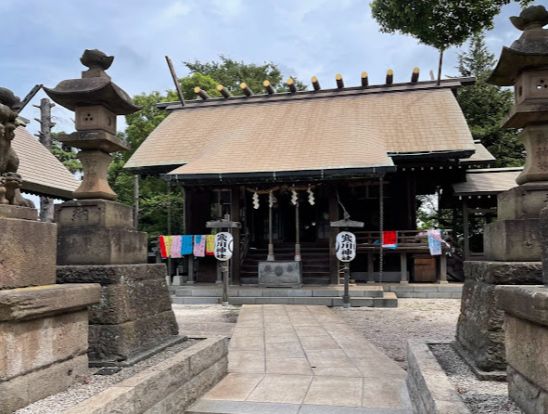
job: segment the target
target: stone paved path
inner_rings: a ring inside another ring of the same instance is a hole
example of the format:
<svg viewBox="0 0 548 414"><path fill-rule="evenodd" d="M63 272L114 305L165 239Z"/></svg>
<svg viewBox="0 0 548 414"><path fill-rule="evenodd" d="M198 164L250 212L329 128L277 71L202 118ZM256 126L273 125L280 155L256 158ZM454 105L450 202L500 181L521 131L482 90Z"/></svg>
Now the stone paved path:
<svg viewBox="0 0 548 414"><path fill-rule="evenodd" d="M398 414L412 413L405 383L406 372L343 321L327 307L298 305L243 305L230 345L229 358L229 374L190 409L187 413L198 414L214 413L233 414Z"/></svg>

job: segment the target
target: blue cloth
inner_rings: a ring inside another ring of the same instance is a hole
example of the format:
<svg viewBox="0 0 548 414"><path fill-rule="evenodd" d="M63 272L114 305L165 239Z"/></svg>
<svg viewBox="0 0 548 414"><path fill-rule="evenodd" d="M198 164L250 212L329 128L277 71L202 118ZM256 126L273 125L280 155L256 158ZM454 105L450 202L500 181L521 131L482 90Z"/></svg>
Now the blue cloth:
<svg viewBox="0 0 548 414"><path fill-rule="evenodd" d="M442 244L441 246L442 241L441 234L440 230L434 229L430 229L432 230L428 230L428 244L431 256L438 256L442 254Z"/></svg>
<svg viewBox="0 0 548 414"><path fill-rule="evenodd" d="M193 236L191 235L183 235L182 237L181 250L181 255L189 255L193 253Z"/></svg>

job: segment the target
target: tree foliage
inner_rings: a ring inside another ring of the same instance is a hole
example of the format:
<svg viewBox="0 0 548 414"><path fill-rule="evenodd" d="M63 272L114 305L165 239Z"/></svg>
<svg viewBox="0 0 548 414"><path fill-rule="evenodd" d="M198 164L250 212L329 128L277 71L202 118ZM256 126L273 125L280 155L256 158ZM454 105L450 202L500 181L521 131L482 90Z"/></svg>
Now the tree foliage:
<svg viewBox="0 0 548 414"><path fill-rule="evenodd" d="M372 0L371 7L373 16L379 24L382 31L388 33L397 32L415 37L422 43L435 47L440 51L440 64L438 70L438 80L441 76L441 68L443 51L452 46L460 46L473 35L492 28L494 17L499 13L502 6L511 2L511 0L445 0L441 1L423 0ZM524 6L532 2L532 0L521 0L520 3Z"/></svg>
<svg viewBox="0 0 548 414"><path fill-rule="evenodd" d="M263 93L263 81L268 80L271 84L273 88L279 92L287 91L282 74L278 66L270 62L265 63L261 65L251 64L247 64L230 59L220 55L220 61L215 61L203 63L198 61L192 62L184 62L192 74L200 74L207 75L224 86L234 95L243 95L240 87L240 83L244 82L256 93ZM301 82L294 78L298 90L303 90L307 87Z"/></svg>
<svg viewBox="0 0 548 414"><path fill-rule="evenodd" d="M519 166L523 164L523 147L519 140L517 131L501 128L504 119L509 112L514 102L513 95L511 90L487 83L487 79L495 66L496 58L487 50L483 34L477 34L472 37L469 44L468 50L460 54L458 69L462 76L472 76L476 78L476 84L458 90L457 98L466 118L474 139L480 140L495 157L497 166Z"/></svg>

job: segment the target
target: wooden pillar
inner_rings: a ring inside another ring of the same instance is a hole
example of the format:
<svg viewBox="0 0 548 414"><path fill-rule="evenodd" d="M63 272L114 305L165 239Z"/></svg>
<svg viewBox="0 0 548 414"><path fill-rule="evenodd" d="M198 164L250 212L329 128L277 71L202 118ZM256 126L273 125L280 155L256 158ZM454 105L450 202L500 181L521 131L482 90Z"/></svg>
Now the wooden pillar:
<svg viewBox="0 0 548 414"><path fill-rule="evenodd" d="M444 283L448 283L447 278L447 257L443 251L442 254L438 257L440 257L440 266L439 283L444 284Z"/></svg>
<svg viewBox="0 0 548 414"><path fill-rule="evenodd" d="M367 282L370 283L375 283L374 274L374 256L373 252L368 252L367 257Z"/></svg>
<svg viewBox="0 0 548 414"><path fill-rule="evenodd" d="M191 217L192 189L183 186L183 225L182 234L191 234ZM187 284L194 284L195 279L194 262L194 257L192 254L185 256L187 261L188 279Z"/></svg>
<svg viewBox="0 0 548 414"><path fill-rule="evenodd" d="M409 283L407 272L407 253L403 251L401 252L400 253L400 273L401 271L400 283L405 284Z"/></svg>
<svg viewBox="0 0 548 414"><path fill-rule="evenodd" d="M335 241L336 243L337 228L330 228L329 233L329 262L330 284L339 284L338 266L338 262L336 258ZM329 207L329 219L331 222L339 220L339 207L337 202L336 193L336 188L332 187L328 190L329 196L329 201L328 199Z"/></svg>
<svg viewBox="0 0 548 414"><path fill-rule="evenodd" d="M232 284L240 284L240 242L241 238L240 235L241 229L233 229L232 233L234 238L233 254L233 258L231 261L231 266ZM240 211L241 189L239 186L233 186L231 189L231 220L237 222L241 221Z"/></svg>
<svg viewBox="0 0 548 414"><path fill-rule="evenodd" d="M463 227L464 249L464 260L469 260L470 258L470 251L469 228L469 212L466 200L463 199L462 205L463 213Z"/></svg>

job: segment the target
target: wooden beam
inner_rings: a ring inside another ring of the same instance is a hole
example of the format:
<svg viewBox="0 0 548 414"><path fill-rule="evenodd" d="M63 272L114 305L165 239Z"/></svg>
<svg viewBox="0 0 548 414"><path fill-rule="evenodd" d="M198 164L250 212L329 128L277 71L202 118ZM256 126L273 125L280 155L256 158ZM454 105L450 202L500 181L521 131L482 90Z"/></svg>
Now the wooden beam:
<svg viewBox="0 0 548 414"><path fill-rule="evenodd" d="M466 202L463 198L462 204L463 214L463 230L464 252L464 259L465 261L469 260L470 256L470 247L469 224L469 210Z"/></svg>
<svg viewBox="0 0 548 414"><path fill-rule="evenodd" d="M339 72L337 75L336 73L336 80L337 88L342 89L344 88L344 81L342 76Z"/></svg>
<svg viewBox="0 0 548 414"><path fill-rule="evenodd" d="M204 100L210 99L209 98L209 96L206 91L205 91L198 86L197 85L194 89L194 93Z"/></svg>
<svg viewBox="0 0 548 414"><path fill-rule="evenodd" d="M414 83L418 82L420 73L420 68L416 67L412 70L411 82Z"/></svg>
<svg viewBox="0 0 548 414"><path fill-rule="evenodd" d="M233 260L231 260L231 264L232 284L240 284L240 252L241 230L238 228L232 230L233 238L234 238L233 245ZM233 186L231 189L231 220L239 222L241 221L240 208L241 188L238 186Z"/></svg>
<svg viewBox="0 0 548 414"><path fill-rule="evenodd" d="M312 76L311 79L312 84L315 91L319 91L321 88L318 78L316 76Z"/></svg>
<svg viewBox="0 0 548 414"><path fill-rule="evenodd" d="M295 86L295 81L291 78L289 78L286 83L291 93L296 93L297 91L296 84Z"/></svg>
<svg viewBox="0 0 548 414"><path fill-rule="evenodd" d="M270 82L271 81L265 80L263 82L263 86L265 89L268 95L271 95L275 93L275 91Z"/></svg>
<svg viewBox="0 0 548 414"><path fill-rule="evenodd" d="M388 69L387 71L386 78L386 85L392 85L393 83L394 73L392 69Z"/></svg>
<svg viewBox="0 0 548 414"><path fill-rule="evenodd" d="M367 88L369 86L368 77L368 73L365 71L364 70L361 74L361 85L363 88Z"/></svg>
<svg viewBox="0 0 548 414"><path fill-rule="evenodd" d="M226 99L230 98L231 96L231 95L227 88L225 88L222 84L218 84L216 87L217 91Z"/></svg>
<svg viewBox="0 0 548 414"><path fill-rule="evenodd" d="M253 92L245 82L243 82L240 84L240 88L246 97L249 97L253 95Z"/></svg>
<svg viewBox="0 0 548 414"><path fill-rule="evenodd" d="M336 240L336 236L339 231L335 228L329 228L329 262L330 284L339 284L338 264L338 260L336 258L336 245L335 247ZM328 198L329 221L335 221L339 220L339 206L337 202L336 193L336 187L331 187L328 192Z"/></svg>

